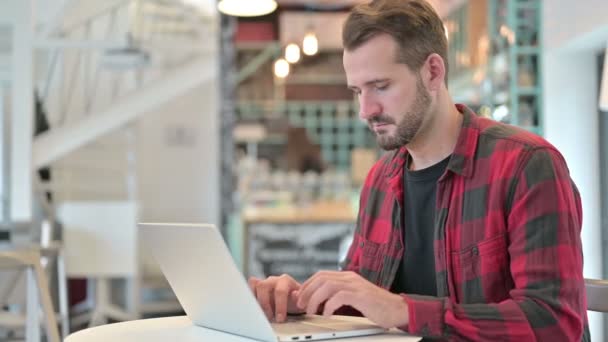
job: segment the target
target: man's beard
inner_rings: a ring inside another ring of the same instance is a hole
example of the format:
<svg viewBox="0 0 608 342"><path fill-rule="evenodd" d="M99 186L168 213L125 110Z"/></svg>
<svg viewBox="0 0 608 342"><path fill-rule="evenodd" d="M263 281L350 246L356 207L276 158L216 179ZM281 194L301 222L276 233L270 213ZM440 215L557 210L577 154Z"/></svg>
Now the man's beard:
<svg viewBox="0 0 608 342"><path fill-rule="evenodd" d="M425 89L419 76L416 85L416 97L409 111L401 115L398 119L397 129L395 135L381 134L376 133L376 139L379 146L386 151L397 149L411 142L420 129L423 123L425 115L428 110L431 101L429 93ZM368 126L373 130L373 123L395 124L395 119L385 114L381 114L368 120Z"/></svg>

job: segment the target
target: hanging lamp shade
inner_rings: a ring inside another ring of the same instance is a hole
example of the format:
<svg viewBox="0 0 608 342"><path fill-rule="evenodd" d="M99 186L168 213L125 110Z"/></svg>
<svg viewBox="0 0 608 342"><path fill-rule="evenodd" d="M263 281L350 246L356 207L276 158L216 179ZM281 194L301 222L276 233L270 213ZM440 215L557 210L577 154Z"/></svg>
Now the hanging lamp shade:
<svg viewBox="0 0 608 342"><path fill-rule="evenodd" d="M274 72L276 77L280 78L284 78L288 76L290 71L290 66L288 62L285 59L281 58L276 61L274 65Z"/></svg>
<svg viewBox="0 0 608 342"><path fill-rule="evenodd" d="M277 8L277 4L275 0L221 0L218 4L218 10L227 15L243 17L250 17L266 15L272 12Z"/></svg>
<svg viewBox="0 0 608 342"><path fill-rule="evenodd" d="M318 51L318 40L316 34L312 31L310 31L310 32L306 34L303 40L303 49L304 54L310 56L315 55Z"/></svg>
<svg viewBox="0 0 608 342"><path fill-rule="evenodd" d="M293 43L286 45L285 52L285 60L291 64L297 63L300 59L301 58L300 49L298 45L294 43Z"/></svg>

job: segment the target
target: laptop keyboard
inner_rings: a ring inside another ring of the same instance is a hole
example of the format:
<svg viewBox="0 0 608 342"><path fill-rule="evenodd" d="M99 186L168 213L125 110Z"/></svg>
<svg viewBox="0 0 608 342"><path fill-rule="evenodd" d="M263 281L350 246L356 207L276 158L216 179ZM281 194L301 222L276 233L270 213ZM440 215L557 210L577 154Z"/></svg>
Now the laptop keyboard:
<svg viewBox="0 0 608 342"><path fill-rule="evenodd" d="M287 335L296 334L312 334L316 333L331 332L336 330L331 328L315 325L311 325L300 321L299 322L273 323L272 326L274 331L279 334L289 334Z"/></svg>
<svg viewBox="0 0 608 342"><path fill-rule="evenodd" d="M297 334L316 333L338 331L364 329L374 327L367 324L360 324L334 318L328 318L320 316L288 316L288 317L285 323L273 323L271 324L275 332L283 334L291 334L295 333Z"/></svg>

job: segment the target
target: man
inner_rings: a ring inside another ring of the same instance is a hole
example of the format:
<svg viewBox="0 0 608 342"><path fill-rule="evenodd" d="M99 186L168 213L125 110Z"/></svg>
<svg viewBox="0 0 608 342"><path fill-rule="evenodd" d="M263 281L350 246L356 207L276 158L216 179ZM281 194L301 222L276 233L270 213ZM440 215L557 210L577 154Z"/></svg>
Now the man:
<svg viewBox="0 0 608 342"><path fill-rule="evenodd" d="M343 40L345 50L343 59L348 85L358 97L361 118L367 121L382 149L393 150L373 166L362 189L358 219L353 241L341 272L321 271L300 285L287 274L262 280L251 278L249 282L267 316L281 322L287 313L300 312L330 314L354 308L369 319L386 328L397 327L412 334L452 340L567 341L588 340L582 252L580 233L582 218L580 197L561 154L545 140L520 129L477 116L464 106L454 104L447 90L447 45L443 24L430 5L422 0L377 0L354 8L344 25Z"/></svg>

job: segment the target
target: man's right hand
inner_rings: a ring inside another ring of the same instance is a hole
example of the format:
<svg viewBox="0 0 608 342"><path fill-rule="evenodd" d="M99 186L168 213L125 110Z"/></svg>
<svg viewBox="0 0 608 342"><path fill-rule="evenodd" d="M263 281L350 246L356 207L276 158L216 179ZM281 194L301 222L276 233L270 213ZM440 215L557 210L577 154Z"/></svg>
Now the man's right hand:
<svg viewBox="0 0 608 342"><path fill-rule="evenodd" d="M305 312L296 306L297 300L295 292L300 289L300 284L287 274L279 276L271 276L264 280L258 279L254 277L249 278L248 283L252 291L256 297L262 309L270 321L281 322L285 322L287 313L296 314Z"/></svg>

